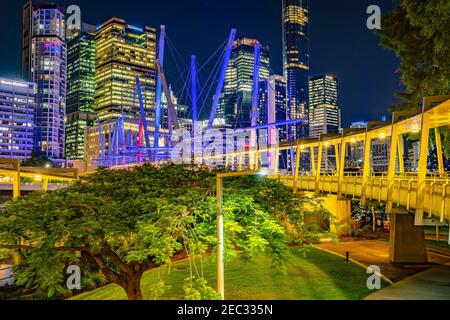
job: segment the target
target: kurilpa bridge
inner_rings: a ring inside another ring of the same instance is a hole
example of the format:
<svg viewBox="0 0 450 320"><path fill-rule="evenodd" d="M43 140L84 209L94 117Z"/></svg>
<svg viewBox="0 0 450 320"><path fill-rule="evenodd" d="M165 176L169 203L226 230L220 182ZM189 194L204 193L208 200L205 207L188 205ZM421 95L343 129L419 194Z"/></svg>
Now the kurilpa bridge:
<svg viewBox="0 0 450 320"><path fill-rule="evenodd" d="M418 263L427 261L424 236L422 226L436 226L449 224L450 216L450 175L445 171L440 128L450 126L450 96L424 97L421 113L401 112L393 114L392 122L377 122L369 123L367 129L345 129L341 135L326 135L318 139L302 139L292 143L285 143L275 147L234 152L229 154L206 157L221 160L228 167L237 170L259 170L264 167L260 161L262 154L268 154L274 160L268 170L270 177L278 180L293 188L294 193L302 192L326 195L325 204L343 226L337 232L343 234L348 233L351 219L351 199L359 199L363 204L369 201L386 204L386 211L391 217L391 236L390 257L393 262L406 263ZM406 172L404 160L404 140L410 134L419 135L420 147L417 172ZM375 139L389 142L388 172L372 172L372 143ZM364 155L362 168L356 172L347 170L345 164L350 145L363 142ZM280 170L279 160L283 152L292 152L295 156L295 164L292 171ZM437 151L438 168L435 172L429 169L430 143L432 135ZM335 159L335 169L330 172L322 172L322 165L331 149ZM310 170L302 168L301 162L305 155L310 159Z"/></svg>
<svg viewBox="0 0 450 320"><path fill-rule="evenodd" d="M257 123L258 95L258 81L253 82L251 128L230 128L248 132L244 142L237 142L235 131L231 140L233 145L230 152L227 138L210 137L210 130L221 131L226 136L228 128L216 128L214 123L236 32L233 28L226 43L221 64L210 115L205 129L199 126L197 105L198 97L197 67L193 56L190 68L191 82L184 87L190 88L190 97L192 108L192 127L187 138L175 142L171 135L168 145L163 146L150 142L145 109L138 79L136 81L141 111L141 127L138 138L125 134L123 122L119 119L106 152L106 135L99 130L101 154L97 165L120 168L130 167L148 162L157 163L177 160L176 149L180 149L179 144L193 145L187 156L189 162L226 167L236 171L257 171L264 168L271 176L292 187L294 192L309 192L326 196L326 206L342 225L336 232L343 234L349 233L351 218L351 199L359 199L362 203L373 202L385 204L391 219L391 258L392 262L419 263L427 261L423 226L448 224L450 219L450 196L449 177L445 170L442 148L440 128L450 126L450 96L424 97L421 112L395 112L390 122L373 122L363 129L344 129L340 135L325 135L317 139L302 139L297 141L278 144L276 135L280 126L292 127L294 123L264 123L262 133ZM162 64L157 61L159 74L156 110L156 115L160 114L158 102L163 91L167 98L171 121L168 129L171 134L180 130L176 112L176 106L172 103ZM416 135L420 143L417 168L412 172L407 172L405 164L405 137ZM386 158L388 164L386 172L374 172L372 145L373 140L385 142L390 149ZM363 144L363 163L357 172L345 166L350 145ZM435 173L429 166L431 137L436 147L438 167ZM255 45L254 79L258 79L260 55L259 46ZM328 164L328 156L334 153L334 170L323 171L324 164ZM261 136L265 137L265 144L259 143ZM211 152L210 144L215 144L216 150ZM160 50L164 45L164 41L160 41ZM159 62L164 55L160 51ZM280 167L280 158L285 160ZM156 119L156 128L160 125Z"/></svg>
<svg viewBox="0 0 450 320"><path fill-rule="evenodd" d="M351 218L351 200L384 203L391 218L390 259L396 263L422 263L427 261L425 241L422 226L450 224L450 175L445 171L440 128L450 126L450 96L424 98L421 114L394 113L391 123L375 122L369 123L367 129L346 129L341 135L323 136L319 139L301 139L295 142L260 148L258 144L255 149L248 146L231 153L205 156L200 161L211 163L211 158L236 172L243 171L257 172L264 169L270 178L279 180L292 188L294 193L300 192L323 195L325 205L342 226L336 231L340 234L348 234ZM43 190L47 190L49 181L70 182L78 179L78 171L73 169L53 169L21 167L19 161L0 159L0 175L11 177L14 198L20 195L20 178L30 178L36 183L41 182ZM371 146L374 139L383 140L390 146L388 172L372 172ZM420 148L417 172L406 172L404 160L404 139L409 133L420 136ZM363 142L364 155L362 168L357 172L347 170L345 165L350 145ZM437 149L438 167L436 171L429 170L430 139L433 138ZM294 163L292 170L280 170L279 160L287 151L293 154ZM330 172L322 172L322 165L332 150L334 154L335 168ZM309 170L304 169L301 163L303 158L309 158ZM142 163L130 163L125 166L129 168ZM262 159L268 156L272 160L265 163ZM199 162L195 157L192 161ZM123 164L116 167L123 168Z"/></svg>

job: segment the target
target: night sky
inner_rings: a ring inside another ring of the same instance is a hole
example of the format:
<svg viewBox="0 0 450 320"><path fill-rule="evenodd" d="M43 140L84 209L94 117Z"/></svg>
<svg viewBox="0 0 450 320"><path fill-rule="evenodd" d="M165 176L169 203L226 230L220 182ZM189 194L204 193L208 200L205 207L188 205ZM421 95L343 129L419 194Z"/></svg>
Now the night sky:
<svg viewBox="0 0 450 320"><path fill-rule="evenodd" d="M398 1L394 0L310 0L310 54L311 76L326 72L336 75L339 81L339 94L344 126L348 126L353 121L366 120L377 120L383 115L387 115L387 108L396 102L394 94L402 90L399 78L395 71L399 63L397 58L390 52L379 47L379 38L366 28L366 10L369 5L378 4L384 13L390 11ZM65 7L74 3L82 8L82 21L97 25L114 16L125 19L131 24L138 26L146 25L156 27L162 24L166 25L168 37L178 53L174 54L181 69L184 70L192 54L196 54L200 64L208 59L226 39L232 26L238 29L238 36L254 37L271 48L271 67L273 73L282 74L282 49L281 0L125 0L96 1L92 0L58 0L58 4ZM1 2L0 36L2 40L0 55L0 76L17 78L20 74L21 8L25 1L19 0L10 0ZM169 82L175 83L175 87L182 85L177 80L177 68L168 51L165 66Z"/></svg>

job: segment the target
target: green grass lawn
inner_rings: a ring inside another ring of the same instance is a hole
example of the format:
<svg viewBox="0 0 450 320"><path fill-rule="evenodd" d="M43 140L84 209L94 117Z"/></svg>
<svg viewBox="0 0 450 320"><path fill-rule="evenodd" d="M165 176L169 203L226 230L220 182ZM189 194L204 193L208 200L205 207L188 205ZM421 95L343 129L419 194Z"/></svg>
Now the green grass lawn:
<svg viewBox="0 0 450 320"><path fill-rule="evenodd" d="M348 264L341 258L313 248L305 259L297 249L292 249L287 271L288 275L276 275L271 267L271 260L266 257L253 258L252 263L246 263L236 260L226 263L225 270L225 293L228 300L308 300L319 299L330 300L343 299L358 300L373 292L366 288L367 277L366 270L352 263ZM165 284L171 286L161 298L167 300L184 300L183 286L184 280L189 274L189 263L181 263L172 268L172 272L166 277ZM127 299L124 290L116 285L109 285L102 288L73 297L74 300L122 300ZM160 273L157 269L144 274L141 285L145 299L149 299L152 286L156 283ZM212 258L204 264L204 274L211 286L215 288L216 274L216 266ZM383 283L384 288L387 283Z"/></svg>

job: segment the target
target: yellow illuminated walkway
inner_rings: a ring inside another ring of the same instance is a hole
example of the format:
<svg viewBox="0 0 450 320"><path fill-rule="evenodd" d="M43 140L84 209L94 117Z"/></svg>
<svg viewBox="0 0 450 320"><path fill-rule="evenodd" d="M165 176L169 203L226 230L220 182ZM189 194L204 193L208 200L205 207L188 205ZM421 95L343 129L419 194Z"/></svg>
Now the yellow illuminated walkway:
<svg viewBox="0 0 450 320"><path fill-rule="evenodd" d="M317 139L306 139L291 143L281 145L275 148L226 155L226 166L244 170L246 159L250 159L248 166L254 170L258 170L260 156L262 152L273 153L275 161L274 168L274 177L298 190L329 194L366 200L373 200L387 203L387 213L398 212L397 207L405 209L409 211L414 210L416 215L416 225L424 225L424 218L432 216L442 222L450 220L450 183L449 175L445 172L442 152L438 152L438 162L439 168L437 172L428 172L427 167L430 142L430 130L433 130L437 150L442 150L439 128L450 126L450 96L424 97L422 112L418 114L401 112L393 114L392 122L373 122L369 124L367 129L345 129L342 134L331 136L327 135ZM382 173L371 172L371 146L374 139L387 140L390 146L389 167L388 172ZM406 135L412 133L420 136L420 153L417 173L405 172L403 141ZM344 168L348 147L361 141L364 145L364 161L361 172L353 173L346 172ZM296 172L292 174L281 173L278 168L279 153L286 150L294 151L296 155ZM321 173L323 154L331 148L333 149L336 159L336 170L332 173ZM299 172L300 164L300 153L309 156L311 163L311 170L307 172Z"/></svg>
<svg viewBox="0 0 450 320"><path fill-rule="evenodd" d="M13 159L0 159L0 175L6 177L10 178L10 184L12 184L13 194L13 198L16 198L20 196L20 191L21 187L20 178L27 178L31 179L38 184L42 184L42 189L46 191L49 185L49 181L66 182L71 182L78 179L78 170L76 169L41 168L27 167L22 167L19 160Z"/></svg>

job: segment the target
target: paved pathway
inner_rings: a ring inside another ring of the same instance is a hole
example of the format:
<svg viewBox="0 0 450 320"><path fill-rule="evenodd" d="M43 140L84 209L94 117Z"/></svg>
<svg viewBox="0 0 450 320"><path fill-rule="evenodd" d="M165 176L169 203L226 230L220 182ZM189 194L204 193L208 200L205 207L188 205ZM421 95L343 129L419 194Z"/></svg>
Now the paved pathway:
<svg viewBox="0 0 450 320"><path fill-rule="evenodd" d="M367 297L365 300L450 300L450 264L447 265L436 267L420 273L398 282Z"/></svg>
<svg viewBox="0 0 450 320"><path fill-rule="evenodd" d="M440 254L434 250L429 250L428 252L429 264L421 266L413 265L392 265L389 259L389 246L388 242L374 240L352 241L345 241L345 240L337 244L327 243L318 245L318 247L345 256L346 252L350 252L350 258L366 266L375 265L379 266L383 275L394 282L397 282L420 272L431 268L437 265L442 265L450 262L450 256Z"/></svg>

